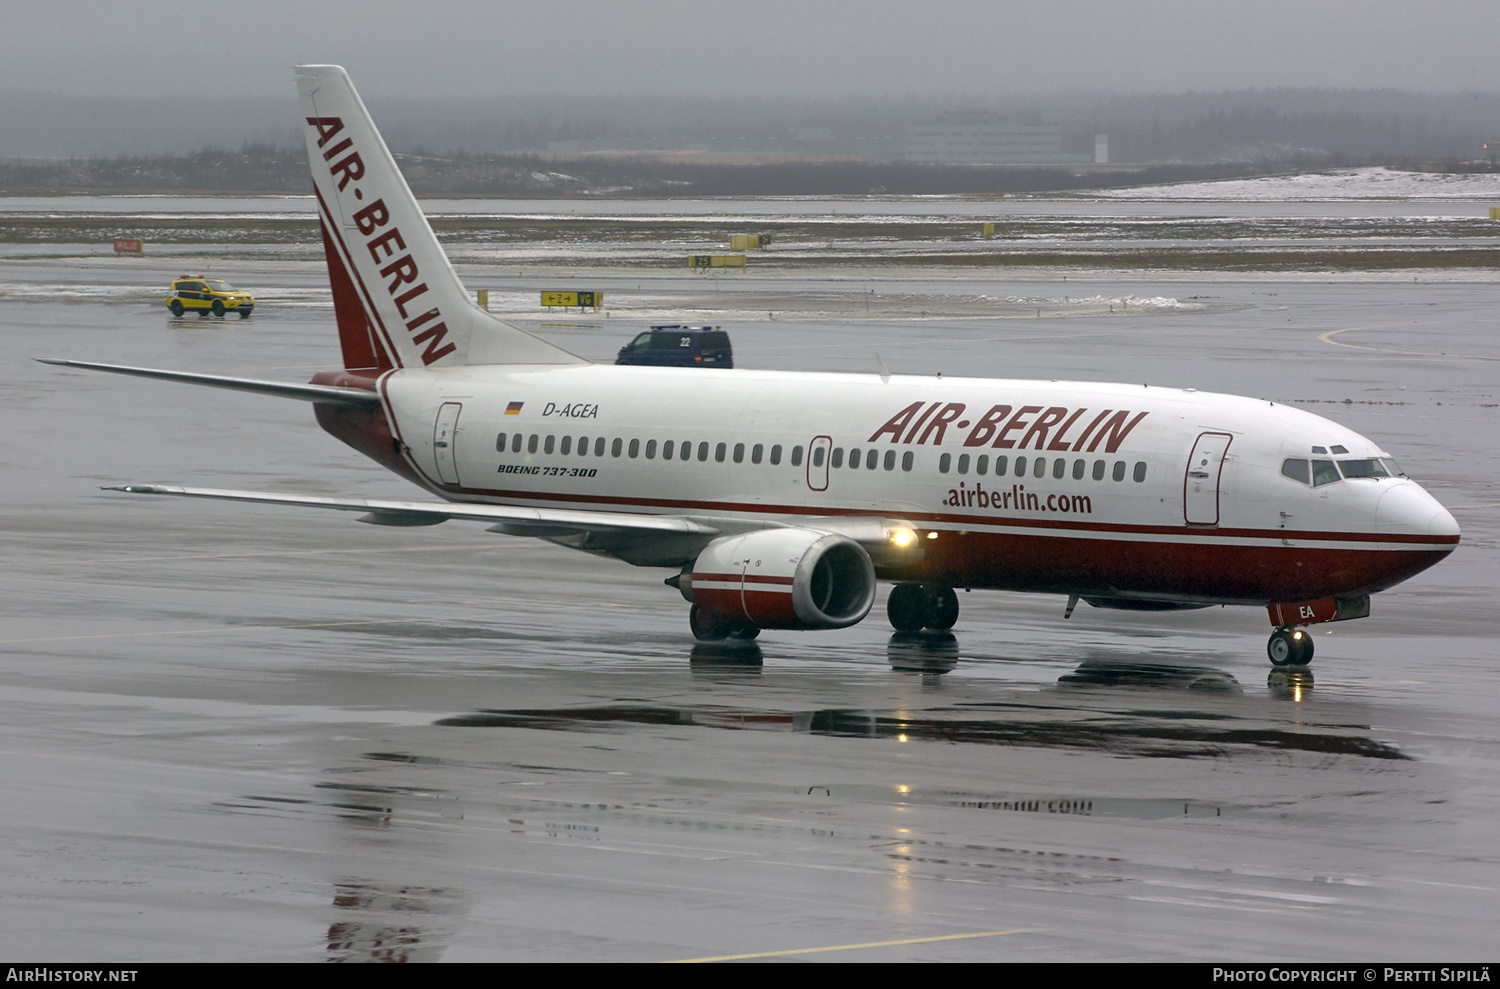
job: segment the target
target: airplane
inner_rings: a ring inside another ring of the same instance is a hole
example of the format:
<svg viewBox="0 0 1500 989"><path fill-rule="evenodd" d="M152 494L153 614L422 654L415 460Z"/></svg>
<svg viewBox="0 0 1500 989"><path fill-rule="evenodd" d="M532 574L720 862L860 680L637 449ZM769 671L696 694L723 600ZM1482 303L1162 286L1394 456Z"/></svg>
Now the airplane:
<svg viewBox="0 0 1500 989"><path fill-rule="evenodd" d="M885 611L896 631L949 630L958 618L957 588L1048 592L1099 607L1159 612L1226 604L1265 607L1273 629L1266 652L1275 667L1306 667L1314 652L1307 626L1368 616L1371 596L1441 561L1461 538L1455 519L1375 442L1329 420L1266 400L1143 385L891 375L738 370L718 371L593 364L493 316L471 301L343 68L312 64L295 70L344 366L299 384L57 359L45 362L308 401L321 428L441 501L338 498L150 484L120 484L111 490L357 512L362 522L400 527L476 520L495 533L533 537L644 567L669 569L665 582L690 603L688 625L697 640L751 639L763 629L839 629L859 623L874 608L878 581L893 583Z"/></svg>

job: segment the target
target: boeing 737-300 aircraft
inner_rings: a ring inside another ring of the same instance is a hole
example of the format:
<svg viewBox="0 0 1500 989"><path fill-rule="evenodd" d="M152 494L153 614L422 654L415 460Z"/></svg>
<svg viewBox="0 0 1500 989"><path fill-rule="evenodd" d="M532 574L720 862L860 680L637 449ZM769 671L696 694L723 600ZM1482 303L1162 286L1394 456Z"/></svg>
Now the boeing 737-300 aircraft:
<svg viewBox="0 0 1500 989"><path fill-rule="evenodd" d="M748 638L769 629L838 629L862 621L875 603L877 580L893 582L886 613L897 630L950 629L958 615L957 588L1051 592L1102 607L1163 611L1226 604L1267 607L1273 629L1267 652L1275 666L1304 666L1313 656L1306 625L1367 616L1371 596L1437 563L1460 541L1455 519L1374 442L1326 419L1262 400L1138 385L734 370L720 372L592 364L493 317L471 302L345 72L337 66L303 66L295 70L345 367L303 385L60 360L54 363L308 400L324 430L443 501L378 501L152 485L123 485L117 490L355 511L364 522L401 527L471 519L507 535L537 537L645 567L668 568L697 639Z"/></svg>

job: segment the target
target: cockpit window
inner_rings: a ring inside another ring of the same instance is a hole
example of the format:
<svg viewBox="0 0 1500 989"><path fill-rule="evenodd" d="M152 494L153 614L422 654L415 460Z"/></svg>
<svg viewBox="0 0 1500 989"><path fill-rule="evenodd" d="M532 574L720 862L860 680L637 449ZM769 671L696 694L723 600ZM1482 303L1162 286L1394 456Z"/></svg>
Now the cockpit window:
<svg viewBox="0 0 1500 989"><path fill-rule="evenodd" d="M1339 445L1333 445L1330 450L1330 452L1336 455L1346 454L1349 452L1346 447Z"/></svg>
<svg viewBox="0 0 1500 989"><path fill-rule="evenodd" d="M1345 478L1378 478L1391 476L1380 459L1342 459L1337 462Z"/></svg>
<svg viewBox="0 0 1500 989"><path fill-rule="evenodd" d="M1382 457L1381 462L1386 468L1391 476L1396 477L1406 477L1407 475L1399 467L1395 460L1389 457Z"/></svg>
<svg viewBox="0 0 1500 989"><path fill-rule="evenodd" d="M1327 454L1328 450L1322 446L1311 446L1311 453L1322 454Z"/></svg>
<svg viewBox="0 0 1500 989"><path fill-rule="evenodd" d="M1289 459L1282 464L1281 475L1304 484L1311 484L1311 479L1308 463L1305 459Z"/></svg>
<svg viewBox="0 0 1500 989"><path fill-rule="evenodd" d="M1313 479L1312 483L1314 487L1336 482L1340 480L1340 474L1334 462L1330 460L1312 460L1311 464Z"/></svg>

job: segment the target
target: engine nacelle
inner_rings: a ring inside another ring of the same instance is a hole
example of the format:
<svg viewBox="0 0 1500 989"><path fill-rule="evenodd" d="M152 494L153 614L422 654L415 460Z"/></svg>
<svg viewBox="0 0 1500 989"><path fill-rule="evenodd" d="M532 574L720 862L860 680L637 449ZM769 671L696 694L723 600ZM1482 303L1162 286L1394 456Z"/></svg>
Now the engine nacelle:
<svg viewBox="0 0 1500 989"><path fill-rule="evenodd" d="M690 599L701 608L732 622L746 621L762 629L833 629L851 626L864 618L874 602L876 582L873 563L861 545L847 536L800 528L779 528L722 537L708 544L693 563L690 581Z"/></svg>

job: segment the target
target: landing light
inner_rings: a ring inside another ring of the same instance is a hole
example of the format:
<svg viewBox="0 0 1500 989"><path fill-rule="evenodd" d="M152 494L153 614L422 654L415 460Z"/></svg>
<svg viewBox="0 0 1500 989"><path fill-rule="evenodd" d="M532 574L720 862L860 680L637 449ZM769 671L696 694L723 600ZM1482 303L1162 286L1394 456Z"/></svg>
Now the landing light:
<svg viewBox="0 0 1500 989"><path fill-rule="evenodd" d="M897 529L892 532L889 538L891 543L898 548L905 549L915 544L917 537L915 533L907 529Z"/></svg>

